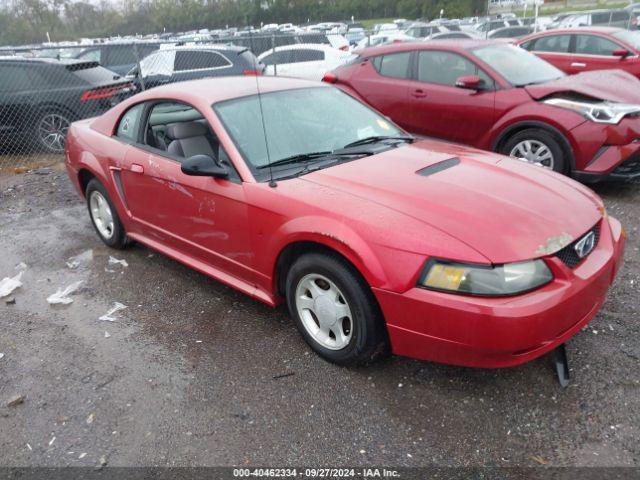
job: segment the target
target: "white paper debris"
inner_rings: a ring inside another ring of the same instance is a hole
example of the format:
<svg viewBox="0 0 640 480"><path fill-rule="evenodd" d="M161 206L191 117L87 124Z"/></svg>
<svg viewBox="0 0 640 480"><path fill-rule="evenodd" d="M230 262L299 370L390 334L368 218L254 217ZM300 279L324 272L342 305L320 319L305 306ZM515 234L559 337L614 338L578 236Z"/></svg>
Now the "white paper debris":
<svg viewBox="0 0 640 480"><path fill-rule="evenodd" d="M124 259L116 259L115 257L111 256L110 255L108 262L111 265L119 264L123 266L124 267L128 267L128 262Z"/></svg>
<svg viewBox="0 0 640 480"><path fill-rule="evenodd" d="M27 269L27 265L23 262L19 262L15 267L16 270L23 271Z"/></svg>
<svg viewBox="0 0 640 480"><path fill-rule="evenodd" d="M84 452L80 454L78 458L79 459L80 459L84 458L87 454L88 453Z"/></svg>
<svg viewBox="0 0 640 480"><path fill-rule="evenodd" d="M104 337L106 338L110 338L111 336L106 330L104 333Z"/></svg>
<svg viewBox="0 0 640 480"><path fill-rule="evenodd" d="M33 450L30 444L28 443L26 443L27 448L31 451Z"/></svg>
<svg viewBox="0 0 640 480"><path fill-rule="evenodd" d="M6 277L0 280L0 298L10 295L14 290L22 286L21 278L23 274L23 271L21 271L13 277Z"/></svg>
<svg viewBox="0 0 640 480"><path fill-rule="evenodd" d="M4 356L5 354L4 353L0 353L0 361Z"/></svg>
<svg viewBox="0 0 640 480"><path fill-rule="evenodd" d="M73 302L73 299L68 296L76 291L82 283L82 281L77 281L62 289L58 289L55 293L51 295L47 298L47 302L51 304L69 304Z"/></svg>
<svg viewBox="0 0 640 480"><path fill-rule="evenodd" d="M105 314L103 316L99 317L99 320L113 322L118 320L113 315L117 312L119 311L127 308L127 306L119 302L115 302L113 307Z"/></svg>
<svg viewBox="0 0 640 480"><path fill-rule="evenodd" d="M50 441L49 441L48 445L50 446L55 442L56 438L54 435Z"/></svg>

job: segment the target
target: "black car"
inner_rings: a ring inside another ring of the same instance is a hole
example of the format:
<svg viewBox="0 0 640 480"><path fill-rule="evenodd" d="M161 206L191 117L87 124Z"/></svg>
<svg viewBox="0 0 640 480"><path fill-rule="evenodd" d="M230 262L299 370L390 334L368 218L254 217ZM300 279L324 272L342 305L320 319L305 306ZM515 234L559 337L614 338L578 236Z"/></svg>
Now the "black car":
<svg viewBox="0 0 640 480"><path fill-rule="evenodd" d="M88 61L96 61L102 66L120 75L126 75L130 70L136 66L137 62L153 52L159 49L159 43L135 43L133 44L108 44L96 45L86 48L75 56L75 58Z"/></svg>
<svg viewBox="0 0 640 480"><path fill-rule="evenodd" d="M164 84L209 77L236 75L258 75L263 72L264 66L247 48L230 45L197 45L193 46L180 46L161 49L149 55L140 62L140 68L134 68L127 76L142 89L148 89Z"/></svg>
<svg viewBox="0 0 640 480"><path fill-rule="evenodd" d="M0 138L3 143L11 140L32 142L48 153L63 153L67 129L72 121L98 115L133 93L136 88L133 84L101 66L96 62L12 57L0 59Z"/></svg>

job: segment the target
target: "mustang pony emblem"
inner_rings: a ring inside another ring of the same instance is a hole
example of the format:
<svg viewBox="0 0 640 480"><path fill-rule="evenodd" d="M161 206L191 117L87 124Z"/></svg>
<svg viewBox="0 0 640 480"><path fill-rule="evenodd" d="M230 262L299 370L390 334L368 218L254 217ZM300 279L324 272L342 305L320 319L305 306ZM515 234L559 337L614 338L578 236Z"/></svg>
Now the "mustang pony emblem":
<svg viewBox="0 0 640 480"><path fill-rule="evenodd" d="M591 252L595 246L595 235L593 231L591 231L588 233L574 245L574 250L579 258L583 258Z"/></svg>

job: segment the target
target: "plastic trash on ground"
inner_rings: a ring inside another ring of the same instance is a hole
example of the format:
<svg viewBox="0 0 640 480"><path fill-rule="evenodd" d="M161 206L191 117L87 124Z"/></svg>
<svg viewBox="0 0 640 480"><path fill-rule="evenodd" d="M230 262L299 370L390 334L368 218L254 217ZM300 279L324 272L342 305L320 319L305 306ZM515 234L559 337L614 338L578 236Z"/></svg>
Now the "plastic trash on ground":
<svg viewBox="0 0 640 480"><path fill-rule="evenodd" d="M116 259L115 257L111 256L110 256L108 261L109 265L113 265L118 264L122 265L124 267L128 267L128 262L124 259Z"/></svg>
<svg viewBox="0 0 640 480"><path fill-rule="evenodd" d="M21 271L13 277L6 277L0 280L0 298L6 297L12 293L16 289L22 286L21 278L23 274L23 271Z"/></svg>
<svg viewBox="0 0 640 480"><path fill-rule="evenodd" d="M78 281L69 285L63 289L58 289L55 293L51 295L46 299L49 304L69 304L73 302L73 299L69 297L72 293L76 291L82 283L82 281Z"/></svg>
<svg viewBox="0 0 640 480"><path fill-rule="evenodd" d="M127 308L127 306L119 302L115 302L113 307L105 314L103 316L99 317L99 320L113 322L118 320L116 319L118 318L114 317L114 314L119 311Z"/></svg>
<svg viewBox="0 0 640 480"><path fill-rule="evenodd" d="M70 257L66 263L69 268L74 269L85 263L87 263L93 260L93 250L89 249L75 256Z"/></svg>
<svg viewBox="0 0 640 480"><path fill-rule="evenodd" d="M15 267L16 270L23 271L27 269L27 265L23 262L19 262Z"/></svg>

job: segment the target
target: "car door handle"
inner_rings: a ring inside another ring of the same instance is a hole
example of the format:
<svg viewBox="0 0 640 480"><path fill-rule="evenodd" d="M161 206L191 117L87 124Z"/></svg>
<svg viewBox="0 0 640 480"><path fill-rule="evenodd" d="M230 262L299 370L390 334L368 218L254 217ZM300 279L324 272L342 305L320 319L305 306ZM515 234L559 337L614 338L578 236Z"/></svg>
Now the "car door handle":
<svg viewBox="0 0 640 480"><path fill-rule="evenodd" d="M417 98L422 98L427 96L427 92L421 89L417 89L412 92L412 96L416 97Z"/></svg>
<svg viewBox="0 0 640 480"><path fill-rule="evenodd" d="M132 164L130 169L132 173L137 173L141 174L144 173L144 169L142 165L137 164L133 163L135 164Z"/></svg>
<svg viewBox="0 0 640 480"><path fill-rule="evenodd" d="M582 68L586 67L586 64L581 62L574 62L570 65L573 67Z"/></svg>

